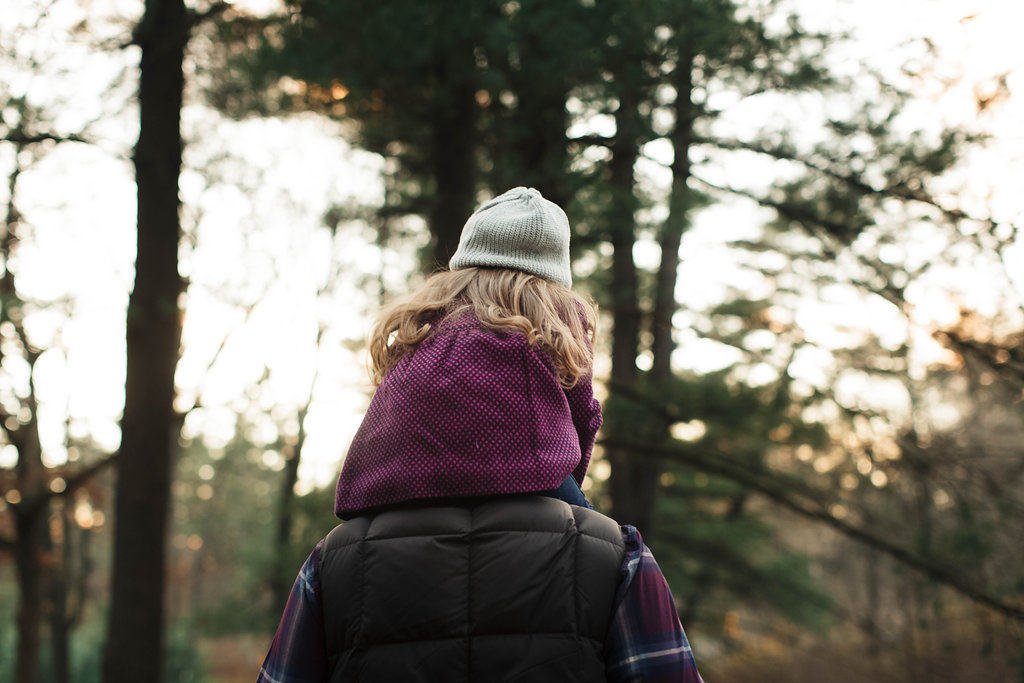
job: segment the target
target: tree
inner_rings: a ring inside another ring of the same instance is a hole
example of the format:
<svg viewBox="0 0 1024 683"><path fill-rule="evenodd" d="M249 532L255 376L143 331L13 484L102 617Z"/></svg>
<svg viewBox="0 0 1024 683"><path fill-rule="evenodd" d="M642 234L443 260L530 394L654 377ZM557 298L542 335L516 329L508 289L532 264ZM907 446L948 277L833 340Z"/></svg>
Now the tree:
<svg viewBox="0 0 1024 683"><path fill-rule="evenodd" d="M19 588L18 627L19 644L15 678L19 683L38 680L40 636L46 592L52 572L44 571L44 556L53 545L50 530L51 498L67 489L63 479L58 483L53 473L44 464L39 432L39 402L35 384L36 365L44 350L31 339L25 325L26 313L30 313L33 304L23 299L16 285L15 269L11 267L21 223L17 202L18 179L24 168L24 160L33 156L31 139L17 127L7 131L3 141L13 145L14 167L9 175L3 237L0 241L0 255L3 259L3 273L0 285L2 300L0 323L5 323L4 356L15 356L24 366L25 373L5 373L6 399L0 418L6 442L17 449L15 476L6 495L6 500L14 520L14 537L3 539L2 547L14 553ZM29 113L23 107L21 115Z"/></svg>
<svg viewBox="0 0 1024 683"><path fill-rule="evenodd" d="M57 98L28 97L24 74L44 73L53 78L68 77L49 52L28 48L16 39L27 29L50 30L45 13L8 27L13 48L3 52L3 68L12 86L0 96L0 152L7 163L2 235L0 239L0 342L0 426L3 442L18 454L13 469L0 471L6 497L0 506L5 532L0 537L0 550L13 554L18 585L18 645L12 680L26 682L39 680L43 626L48 626L52 679L61 682L69 680L69 633L77 623L85 597L80 580L87 571L71 554L72 545L87 548L87 535L70 514L77 500L85 507L94 496L93 478L114 461L111 455L72 437L66 418L64 428L65 463L43 443L40 415L61 410L41 395L38 368L68 354L58 329L49 333L37 322L47 314L68 321L75 307L75 293L49 300L35 297L21 286L21 276L27 272L20 245L31 243L32 222L24 210L24 182L46 158L71 146L88 145L92 122L60 121L58 114L68 104Z"/></svg>
<svg viewBox="0 0 1024 683"><path fill-rule="evenodd" d="M640 4L624 0L591 3L479 5L464 12L430 3L409 7L346 3L298 5L287 26L260 24L266 57L257 73L267 91L290 107L312 106L353 124L359 142L391 158L391 195L382 213L426 215L434 262L444 262L444 246L467 213L467 192L444 195L435 169L455 163L461 187L496 193L517 170L564 199L578 233L578 261L612 318L610 388L603 447L613 469L604 501L621 521L638 523L650 539L662 534L690 552L687 609L696 609L701 593L716 594L715 576L724 577L721 594L740 599L743 576L782 578L788 569L749 562L725 534L700 538L675 520L703 513L707 527L737 528L737 541L765 540L768 517L755 504L761 497L858 540L996 610L1015 616L1020 611L959 568L938 563L915 539L889 535L881 514L853 519L843 487L859 460L843 446L850 438L841 388L801 377L808 356L821 352L845 372L868 374L894 352L890 344L859 355L806 335L795 313L838 290L876 298L912 318L907 286L926 281L927 264L896 264L884 248L909 242L905 226L927 224L955 232L950 245L976 234L975 253L1004 255L1017 231L966 214L932 189L977 138L958 128L905 133L904 110L910 95L877 74L859 73L856 85L829 72L825 58L835 39L805 29L778 4L701 0ZM683 238L705 205L741 202L757 206L755 237L733 244L735 259L760 277L758 297L731 289L706 309L679 309L679 269ZM1014 351L950 331L941 337L961 354L992 365L1000 376L1012 374ZM717 370L682 371L680 334L734 352L734 360ZM808 109L806 120L758 116L763 125L730 121L725 105L785 112L783 102ZM443 102L467 126L457 147L437 144L444 117L430 107ZM395 48L423 24L453 40L425 39L410 57ZM588 29L567 35L565 45L535 44L542 24ZM763 169L755 183L720 179L722 167ZM656 245L661 263L638 266L636 250ZM672 426L700 426L705 436L672 439ZM437 202L454 209L447 219L436 218ZM252 38L251 22L231 29ZM359 19L359 36L345 34Z"/></svg>
<svg viewBox="0 0 1024 683"><path fill-rule="evenodd" d="M393 210L424 214L432 237L429 266L445 264L457 245L463 222L475 204L478 176L475 154L478 148L480 72L478 67L477 36L496 19L495 4L463 1L455 4L406 2L385 5L361 0L330 2L311 0L296 5L292 16L298 19L269 27L242 19L224 29L240 40L255 33L265 46L254 75L262 90L284 76L292 79L294 98L319 111L357 123L357 136L362 147L393 159L413 182L398 188L388 202ZM423 26L418 40L410 42L406 26ZM253 75L251 66L243 74Z"/></svg>
<svg viewBox="0 0 1024 683"><path fill-rule="evenodd" d="M149 0L133 39L142 49L139 92L140 131L134 157L138 190L138 216L136 274L127 314L127 366L122 441L117 470L114 561L108 636L104 659L104 679L109 683L120 681L162 681L164 674L164 597L167 527L176 420L173 406L175 372L181 335L179 299L184 287L176 266L180 233L178 185L182 153L180 118L184 80L182 62L192 20L181 0Z"/></svg>

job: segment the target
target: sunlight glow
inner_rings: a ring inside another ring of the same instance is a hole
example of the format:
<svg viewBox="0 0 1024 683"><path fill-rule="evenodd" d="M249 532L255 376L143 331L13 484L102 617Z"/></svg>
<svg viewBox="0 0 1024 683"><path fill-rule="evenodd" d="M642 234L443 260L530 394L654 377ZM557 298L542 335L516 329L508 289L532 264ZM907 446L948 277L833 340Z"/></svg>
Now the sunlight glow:
<svg viewBox="0 0 1024 683"><path fill-rule="evenodd" d="M373 274L384 271L387 288L400 289L415 260L411 241L407 253L383 253L372 241L375 228L358 219L343 224L334 243L321 221L331 207L379 206L384 196L384 160L346 145L343 131L313 116L241 121L220 120L193 103L183 113L188 155L180 183L187 239L182 251L181 270L189 279L177 407L187 412L198 400L203 406L185 417L183 439L201 438L215 458L237 433L240 414L274 408L274 416L245 426L262 446L298 433L297 410L312 397L300 475L302 481L329 484L364 411L370 389L359 344L376 305ZM61 145L19 177L19 198L32 238L19 244L19 290L42 302L73 302L70 318L49 310L30 316L33 334L68 350L44 352L37 367L39 394L54 408L40 413L45 464L52 466L77 458L79 451L64 444L65 423L75 439L89 438L105 451L117 449L124 388L124 316L134 260L135 191L128 156L137 128L130 99L101 131L103 145ZM908 39L927 35L943 57L942 89L924 92L922 127L948 122L970 124L991 133L1000 143L977 150L945 191L967 183L966 206L1006 221L1024 217L1019 188L1024 181L1024 98L1008 96L1024 91L1024 75L1015 46L1024 18L1024 3L995 0L884 0L796 0L791 4L811 29L835 30L852 26L857 39L831 57L840 72L873 66L903 83L914 78L898 68L916 49ZM961 268L940 268L905 290L915 315L908 327L890 305L858 296L852 288L829 288L824 300L796 299L794 322L817 348L801 347L789 367L795 387L823 388L829 380L830 348L858 343L871 333L889 350L909 343L917 352L908 361L912 377L922 376L926 365L961 361L931 338L934 328L956 324L962 307L994 315L995 268L977 263ZM721 204L699 212L684 238L677 294L682 310L674 319L679 346L672 359L676 369L710 372L740 361L739 351L696 332L686 310L702 311L736 292L755 297L772 292L763 270L775 267L769 254L753 268L738 263L730 242L757 238L766 211L744 204ZM98 91L120 67L134 64L137 53L89 58L85 77L69 78L62 68L78 67L85 46L58 43L59 34L88 16L135 20L143 7L137 0L98 0L85 4L58 0L50 10L52 25L38 40L60 52L42 74L0 74L12 91L43 99L71 97L81 106L59 124L71 128L103 110ZM909 410L905 391L848 373L836 389L851 406L871 401L896 412ZM885 247L884 257L895 265L925 263L944 247L931 225L906 225L910 248ZM672 154L664 139L645 145L637 173L652 197L664 196ZM777 162L755 161L707 168L709 180L745 187L787 170ZM614 134L614 116L570 97L571 136ZM749 128L773 112L766 100L744 104L719 91L708 96L726 109L721 125ZM1024 293L1024 242L1005 251L1018 292ZM654 240L640 239L633 252L639 266L656 267L661 253ZM777 305L772 327L750 342L769 351L789 309ZM280 0L238 0L237 9L264 15L285 9ZM775 369L764 363L744 378L753 385L775 381ZM284 459L274 450L260 450L259 462L280 470ZM608 251L576 265L582 274L600 269ZM952 425L959 416L956 406L940 406L935 419ZM0 448L0 467L14 467L18 452L10 445ZM337 102L349 96L345 84L333 83L323 94ZM608 150L595 146L579 164L597 163ZM689 441L703 437L684 423L672 429ZM321 322L331 328L319 350L314 340ZM657 222L666 209L656 202L645 216ZM98 20L97 27L114 35L124 27ZM607 360L598 358L597 376L607 376ZM637 366L650 368L651 356L642 354ZM4 368L22 373L10 355ZM408 231L423 238L421 220ZM315 298L328 281L336 290ZM818 107L801 98L791 107ZM18 21L17 10L0 21Z"/></svg>

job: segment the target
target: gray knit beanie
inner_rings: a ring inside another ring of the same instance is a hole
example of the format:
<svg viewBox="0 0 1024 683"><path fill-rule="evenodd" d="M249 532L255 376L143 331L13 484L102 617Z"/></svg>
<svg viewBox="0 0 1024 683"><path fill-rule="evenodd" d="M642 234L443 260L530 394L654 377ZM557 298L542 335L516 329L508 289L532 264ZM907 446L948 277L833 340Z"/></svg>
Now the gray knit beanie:
<svg viewBox="0 0 1024 683"><path fill-rule="evenodd" d="M570 288L572 284L569 254L570 227L566 215L557 205L543 198L539 191L533 188L517 187L487 202L473 213L464 226L458 247L449 264L451 270L478 266L504 268L526 272Z"/></svg>

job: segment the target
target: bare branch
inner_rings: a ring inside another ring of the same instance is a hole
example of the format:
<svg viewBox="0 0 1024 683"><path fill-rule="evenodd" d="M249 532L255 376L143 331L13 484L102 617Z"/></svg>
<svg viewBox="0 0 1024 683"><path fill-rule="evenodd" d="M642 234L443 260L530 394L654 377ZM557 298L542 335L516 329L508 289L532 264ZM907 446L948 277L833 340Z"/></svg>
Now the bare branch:
<svg viewBox="0 0 1024 683"><path fill-rule="evenodd" d="M596 146L611 147L615 141L615 137L608 137L594 134L592 135L581 136L567 139L569 143L578 143L587 146Z"/></svg>
<svg viewBox="0 0 1024 683"><path fill-rule="evenodd" d="M12 427L11 424L12 419L17 426L17 422L13 416L0 405L0 428L6 436L9 443L19 449L22 442L22 436L19 430L19 426Z"/></svg>
<svg viewBox="0 0 1024 683"><path fill-rule="evenodd" d="M195 393L195 397L190 406L184 409L179 411L179 416L183 417L199 407L202 402L202 396L205 390L205 383L209 376L210 372L217 363L221 356L233 331L232 329L222 337L217 348L207 364L205 370L204 374L197 387ZM253 303L242 305L244 313L244 317L241 322L235 329L243 327L249 322L257 305Z"/></svg>
<svg viewBox="0 0 1024 683"><path fill-rule="evenodd" d="M67 496L88 483L94 477L104 469L115 463L119 455L119 450L102 458L90 464L79 470L69 477L65 477L65 486L64 490L53 495L57 496Z"/></svg>
<svg viewBox="0 0 1024 683"><path fill-rule="evenodd" d="M195 26L206 21L216 19L233 8L233 3L221 0L213 3L209 8L201 12L192 11L190 19L190 26Z"/></svg>
<svg viewBox="0 0 1024 683"><path fill-rule="evenodd" d="M12 143L21 146L36 144L47 141L52 141L57 143L72 142L89 144L90 141L81 136L76 134L60 135L46 132L30 134L20 129L16 129L9 132L4 136L0 140Z"/></svg>

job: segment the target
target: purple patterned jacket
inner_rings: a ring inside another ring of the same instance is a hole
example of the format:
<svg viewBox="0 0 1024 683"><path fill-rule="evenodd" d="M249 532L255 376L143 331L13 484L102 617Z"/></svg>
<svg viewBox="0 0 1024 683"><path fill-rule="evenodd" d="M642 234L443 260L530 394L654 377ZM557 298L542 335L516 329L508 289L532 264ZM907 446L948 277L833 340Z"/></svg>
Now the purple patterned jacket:
<svg viewBox="0 0 1024 683"><path fill-rule="evenodd" d="M593 395L591 376L582 377L572 389L562 390L549 356L536 346L531 347L520 332L485 329L471 314L442 321L436 332L386 373L349 448L337 486L335 513L344 520L361 509L418 499L499 495L556 489L570 474L581 484L588 467L595 437L601 422L601 407Z"/></svg>

